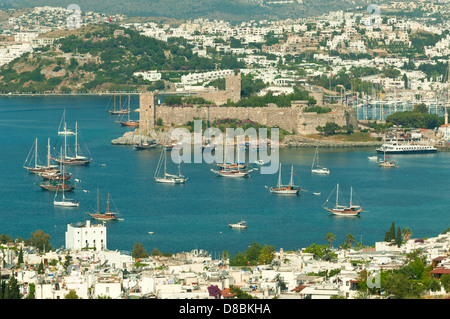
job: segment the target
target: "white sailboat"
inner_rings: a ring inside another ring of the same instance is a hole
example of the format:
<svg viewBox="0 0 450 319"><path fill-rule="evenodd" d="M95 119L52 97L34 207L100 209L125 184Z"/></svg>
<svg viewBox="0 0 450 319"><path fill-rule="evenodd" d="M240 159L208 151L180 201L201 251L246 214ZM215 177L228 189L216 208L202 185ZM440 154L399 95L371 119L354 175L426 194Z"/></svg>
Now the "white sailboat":
<svg viewBox="0 0 450 319"><path fill-rule="evenodd" d="M54 206L65 207L79 207L80 202L76 202L70 199L66 199L65 196L65 187L61 187L62 191L62 200L56 200L58 193L58 188L56 191L54 199ZM62 167L63 177L65 174L64 163L61 163ZM61 157L63 157L63 154L61 150Z"/></svg>
<svg viewBox="0 0 450 319"><path fill-rule="evenodd" d="M291 173L290 182L287 186L282 184L281 175L281 164L280 162L279 173L278 182L276 187L271 187L265 186L269 189L270 193L288 195L298 195L298 194L301 190L300 186L295 186L294 184L293 177L294 175L293 170L293 166L291 166Z"/></svg>
<svg viewBox="0 0 450 319"><path fill-rule="evenodd" d="M75 141L74 156L69 156L65 155L64 158L58 159L55 161L62 162L67 165L87 165L91 163L92 161L93 160L85 156L79 155L78 134L77 126L77 122L76 121ZM65 136L64 143L64 154L67 154L67 136Z"/></svg>
<svg viewBox="0 0 450 319"><path fill-rule="evenodd" d="M67 129L67 127L65 119L65 110L64 110L63 114L58 130L58 135L76 135L74 134L76 133L69 129ZM63 128L61 131L61 126L63 126Z"/></svg>
<svg viewBox="0 0 450 319"><path fill-rule="evenodd" d="M331 213L335 215L346 216L357 216L363 211L363 207L359 205L354 205L353 202L353 189L351 186L350 193L350 201L348 205L347 206L339 205L339 184L337 184L337 185L323 205L323 208ZM334 192L335 189L336 191L336 201L335 206L330 208L326 206L325 206L328 202L329 199Z"/></svg>
<svg viewBox="0 0 450 319"><path fill-rule="evenodd" d="M181 173L181 167L179 162L178 167L178 175L171 174L167 173L167 150L165 146L162 146L162 150L158 164L155 173L154 178L156 182L161 183L178 184L182 184L186 182L188 180ZM162 175L160 174L163 173Z"/></svg>
<svg viewBox="0 0 450 319"><path fill-rule="evenodd" d="M50 146L50 139L48 139L48 148L47 161L47 165L41 165L39 164L38 153L38 139L36 138L24 163L23 167L29 171L31 173L37 174L39 175L43 173L55 172L59 172L56 165L51 165ZM31 153L33 155L30 157Z"/></svg>
<svg viewBox="0 0 450 319"><path fill-rule="evenodd" d="M319 165L319 156L318 147L316 147L316 151L314 157L311 169L311 172L317 174L323 174L325 175L330 174L330 170L327 168L323 167Z"/></svg>

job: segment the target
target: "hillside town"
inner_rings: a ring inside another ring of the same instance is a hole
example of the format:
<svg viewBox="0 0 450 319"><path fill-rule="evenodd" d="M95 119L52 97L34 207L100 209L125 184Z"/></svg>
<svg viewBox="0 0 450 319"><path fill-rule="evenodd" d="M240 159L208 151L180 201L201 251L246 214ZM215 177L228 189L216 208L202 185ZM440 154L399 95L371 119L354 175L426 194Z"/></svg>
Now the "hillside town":
<svg viewBox="0 0 450 319"><path fill-rule="evenodd" d="M97 224L86 221L67 225L65 236L65 246L51 251L45 251L17 242L5 243L1 245L0 255L3 262L0 271L2 281L6 283L15 278L22 298L48 299L63 299L72 296L82 299L213 299L218 298L239 299L233 287L246 295L256 299L382 299L391 297L384 293L370 294L362 289L361 283L365 280L368 288L380 288L382 279L380 274L402 268L410 261L408 255L420 251L427 265L432 267L429 279L439 280L450 273L450 233L446 232L427 239L408 238L399 245L384 241L377 242L371 247L360 247L332 248L333 259L320 258L302 248L297 251L273 251L271 262L243 267L230 266L229 256L214 257L208 252L200 249L172 254L153 254L147 257L135 258L123 252L107 249L107 228L103 223ZM442 279L443 283L425 292L424 298L445 298L450 291ZM212 295L211 286L221 293Z"/></svg>
<svg viewBox="0 0 450 319"><path fill-rule="evenodd" d="M190 50L190 55L202 58L230 55L237 58L241 74L264 83L258 94L263 95L270 91L274 95L284 95L292 93L295 85L313 86L320 89L325 96L324 102L339 102L355 106L372 105L385 111L359 116L365 119L385 120L386 116L398 110L411 110L415 104L425 103L430 112L443 116L448 105L448 56L450 48L450 39L447 20L439 18L438 14L448 12L448 4L443 2L411 1L381 5L376 7L358 7L351 11L335 11L315 17L277 21L260 20L232 24L228 22L201 18L174 23L144 22L132 22L123 15L107 16L103 14L50 7L38 7L25 14L11 17L1 23L3 45L0 49L0 65L5 65L25 54L33 52L39 53L47 47L55 46L59 40L66 37L54 31L71 29L68 20L75 14L79 15L78 27L107 23L134 30L147 37L173 44L174 39ZM197 92L205 90L230 74L231 69L204 70L180 70L176 72L152 68L139 70L132 75L148 84L163 83L156 86L179 92ZM81 65L86 63L101 64L101 57L73 52L62 55L68 62L72 57ZM55 89L53 93L68 93L66 86ZM114 36L119 37L124 35L123 29L115 31ZM59 73L45 73L47 77L61 77ZM82 93L84 88L78 85L76 91ZM406 11L411 13L406 17L401 14Z"/></svg>

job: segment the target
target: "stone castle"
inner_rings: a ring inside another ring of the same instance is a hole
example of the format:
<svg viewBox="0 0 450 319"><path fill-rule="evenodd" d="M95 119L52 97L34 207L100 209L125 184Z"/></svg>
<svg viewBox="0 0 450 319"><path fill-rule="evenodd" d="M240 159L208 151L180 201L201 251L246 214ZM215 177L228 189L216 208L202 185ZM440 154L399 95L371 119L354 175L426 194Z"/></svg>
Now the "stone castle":
<svg viewBox="0 0 450 319"><path fill-rule="evenodd" d="M357 120L355 110L351 107L347 107L337 104L327 106L332 108L331 112L323 114L319 114L314 112L304 112L307 107L306 101L293 101L290 107L279 107L275 105L268 105L264 107L246 108L242 107L214 106L172 107L157 103L158 92L145 92L140 95L140 123L142 131L145 132L154 128L157 120L161 119L165 125L182 125L195 119L199 119L212 121L225 118L244 120L251 120L267 127L278 127L291 133L305 135L313 134L317 133L316 126L323 126L328 122L333 122L341 126L352 124L354 128L357 128ZM241 89L240 74L226 78L226 90L215 90L207 91L196 94L196 96L202 97L219 105L223 105L229 100L236 102L241 98ZM321 105L321 100L315 95L316 100L320 101L319 105Z"/></svg>

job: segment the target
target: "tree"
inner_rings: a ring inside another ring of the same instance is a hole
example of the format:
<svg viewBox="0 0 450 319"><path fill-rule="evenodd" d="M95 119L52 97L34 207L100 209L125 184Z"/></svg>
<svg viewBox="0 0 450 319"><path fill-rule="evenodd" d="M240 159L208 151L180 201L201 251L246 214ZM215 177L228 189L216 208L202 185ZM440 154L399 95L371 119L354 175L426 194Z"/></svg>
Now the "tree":
<svg viewBox="0 0 450 319"><path fill-rule="evenodd" d="M404 88L407 89L408 89L408 78L406 72L405 72L402 77L402 79L404 83Z"/></svg>
<svg viewBox="0 0 450 319"><path fill-rule="evenodd" d="M406 227L402 230L401 234L402 233L403 238L405 242L409 240L410 239L412 235L412 231L407 227Z"/></svg>
<svg viewBox="0 0 450 319"><path fill-rule="evenodd" d="M395 239L396 239L395 232L395 225L393 221L390 230L386 232L385 236L384 241L389 242L390 242Z"/></svg>
<svg viewBox="0 0 450 319"><path fill-rule="evenodd" d="M421 113L428 113L428 109L425 103L422 103L414 105L413 110L413 112L418 113L416 112Z"/></svg>
<svg viewBox="0 0 450 319"><path fill-rule="evenodd" d="M212 285L207 288L210 296L214 297L216 299L220 299L221 295L221 291L218 287L217 285Z"/></svg>
<svg viewBox="0 0 450 319"><path fill-rule="evenodd" d="M446 293L449 293L450 291L450 274L443 274L441 277L441 285L444 289Z"/></svg>
<svg viewBox="0 0 450 319"><path fill-rule="evenodd" d="M19 266L24 263L23 254L23 250L21 246L19 253L18 260L18 264Z"/></svg>
<svg viewBox="0 0 450 319"><path fill-rule="evenodd" d="M397 235L395 240L395 244L399 247L401 246L402 240L400 227L398 227L397 231Z"/></svg>
<svg viewBox="0 0 450 319"><path fill-rule="evenodd" d="M75 290L70 290L68 294L66 296L65 294L65 299L79 299L78 295L77 295Z"/></svg>
<svg viewBox="0 0 450 319"><path fill-rule="evenodd" d="M19 299L21 298L18 284L17 280L15 277L14 272L12 272L10 278L8 282L5 286L3 295L3 299Z"/></svg>
<svg viewBox="0 0 450 319"><path fill-rule="evenodd" d="M132 257L135 258L148 258L149 255L148 254L142 244L139 243L135 243L134 247L133 245Z"/></svg>
<svg viewBox="0 0 450 319"><path fill-rule="evenodd" d="M356 240L355 239L352 234L348 233L350 234L347 234L346 238L346 242L349 244L350 248L352 247L352 243Z"/></svg>
<svg viewBox="0 0 450 319"><path fill-rule="evenodd" d="M332 242L336 240L336 235L330 232L325 235L325 239L329 242L329 247L331 247Z"/></svg>
<svg viewBox="0 0 450 319"><path fill-rule="evenodd" d="M262 249L258 258L259 263L262 264L270 264L274 258L275 254L275 251L273 246L264 245L264 248Z"/></svg>
<svg viewBox="0 0 450 319"><path fill-rule="evenodd" d="M50 243L49 244L50 237L49 235L45 233L41 230L37 230L35 233L31 233L32 237L26 240L25 241L25 245L34 247L38 249L40 251L49 251L52 249Z"/></svg>

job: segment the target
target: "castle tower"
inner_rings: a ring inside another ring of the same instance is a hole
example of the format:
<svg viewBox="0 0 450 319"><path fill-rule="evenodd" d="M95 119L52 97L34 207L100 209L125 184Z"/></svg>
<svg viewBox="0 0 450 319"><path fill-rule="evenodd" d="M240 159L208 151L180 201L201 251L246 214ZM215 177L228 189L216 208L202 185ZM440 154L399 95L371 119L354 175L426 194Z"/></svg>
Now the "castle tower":
<svg viewBox="0 0 450 319"><path fill-rule="evenodd" d="M226 99L230 99L233 102L238 102L241 98L241 73L239 72L237 73L239 74L226 77L225 81L225 85L226 95L227 95Z"/></svg>
<svg viewBox="0 0 450 319"><path fill-rule="evenodd" d="M140 94L140 118L139 122L140 128L143 134L147 134L149 130L153 128L155 124L156 114L155 105L156 107L155 99L157 93L151 92L145 92Z"/></svg>

